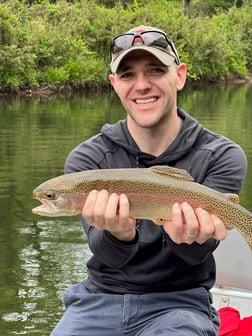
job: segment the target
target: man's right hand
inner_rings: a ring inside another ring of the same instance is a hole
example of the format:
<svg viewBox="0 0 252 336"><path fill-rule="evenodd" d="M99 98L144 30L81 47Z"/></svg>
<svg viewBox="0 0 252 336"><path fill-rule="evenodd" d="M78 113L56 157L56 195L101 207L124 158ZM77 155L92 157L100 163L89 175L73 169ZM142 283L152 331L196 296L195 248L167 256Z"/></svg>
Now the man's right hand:
<svg viewBox="0 0 252 336"><path fill-rule="evenodd" d="M99 230L106 230L110 232L113 236L120 240L125 241L133 241L135 237L136 231L136 220L130 217L129 212L129 202L127 196L124 194L118 195L115 193L110 194L107 190L103 190L99 191L93 189L88 195L85 202L82 212L83 217L84 217L89 225L94 227Z"/></svg>

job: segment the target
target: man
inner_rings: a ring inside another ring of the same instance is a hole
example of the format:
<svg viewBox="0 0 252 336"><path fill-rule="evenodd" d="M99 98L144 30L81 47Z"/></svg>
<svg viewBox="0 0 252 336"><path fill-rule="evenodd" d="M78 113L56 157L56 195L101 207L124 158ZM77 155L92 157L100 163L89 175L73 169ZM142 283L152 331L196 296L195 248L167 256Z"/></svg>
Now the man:
<svg viewBox="0 0 252 336"><path fill-rule="evenodd" d="M227 234L224 224L218 217L199 208L194 211L188 202L173 205L171 220L163 219L163 226L158 226L148 220L137 220L129 217L129 203L126 195L109 194L106 190L92 190L86 199L81 219L93 255L87 264L89 275L84 281L69 288L64 295L66 312L51 336L115 336L124 335L133 336L176 335L183 336L202 335L217 336L219 322L218 315L211 303L211 296L209 292L215 281L215 265L212 253ZM229 140L206 129L184 111L177 107L177 92L183 88L186 80L186 65L180 62L176 49L169 37L162 31L156 28L141 26L116 37L111 43L111 74L109 78L127 113L127 118L113 125L105 125L100 133L76 147L66 159L65 173L94 169L119 168L140 168L158 165L164 165L186 169L197 182L225 193L239 193L246 173L246 158L240 147Z"/></svg>

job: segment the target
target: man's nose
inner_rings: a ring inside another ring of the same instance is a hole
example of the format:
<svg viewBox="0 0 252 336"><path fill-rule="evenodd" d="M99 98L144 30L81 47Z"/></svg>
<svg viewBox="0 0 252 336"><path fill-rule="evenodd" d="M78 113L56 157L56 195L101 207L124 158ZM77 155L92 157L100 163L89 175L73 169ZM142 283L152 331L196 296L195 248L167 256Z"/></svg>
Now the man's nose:
<svg viewBox="0 0 252 336"><path fill-rule="evenodd" d="M138 90L145 90L150 88L151 87L151 83L147 75L143 73L139 73L138 75L137 73L135 84L135 88Z"/></svg>

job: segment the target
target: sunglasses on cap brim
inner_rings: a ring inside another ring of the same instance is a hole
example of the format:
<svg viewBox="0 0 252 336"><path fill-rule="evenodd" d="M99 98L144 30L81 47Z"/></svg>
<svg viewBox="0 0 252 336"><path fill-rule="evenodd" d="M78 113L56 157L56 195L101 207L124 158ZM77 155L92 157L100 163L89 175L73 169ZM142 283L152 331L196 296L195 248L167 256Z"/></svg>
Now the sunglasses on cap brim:
<svg viewBox="0 0 252 336"><path fill-rule="evenodd" d="M178 54L174 45L172 41L165 33L157 31L145 31L138 33L127 33L119 35L114 38L111 43L110 52L111 57L115 55L123 50L127 50L133 46L133 44L141 43L147 46L158 47L156 48L162 49L166 52L171 50L175 58L175 62L180 65L180 60Z"/></svg>

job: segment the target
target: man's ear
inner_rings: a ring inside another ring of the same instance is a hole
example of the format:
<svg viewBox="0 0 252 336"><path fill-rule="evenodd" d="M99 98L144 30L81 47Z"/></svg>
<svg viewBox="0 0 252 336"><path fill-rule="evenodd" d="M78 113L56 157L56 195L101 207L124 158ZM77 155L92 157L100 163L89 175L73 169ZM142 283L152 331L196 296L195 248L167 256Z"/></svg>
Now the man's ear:
<svg viewBox="0 0 252 336"><path fill-rule="evenodd" d="M115 75L114 74L110 74L109 76L109 80L112 86L114 87L115 83Z"/></svg>
<svg viewBox="0 0 252 336"><path fill-rule="evenodd" d="M182 63L177 66L177 74L178 78L177 83L177 89L178 91L182 90L186 82L186 71L187 73L186 64L184 63Z"/></svg>

